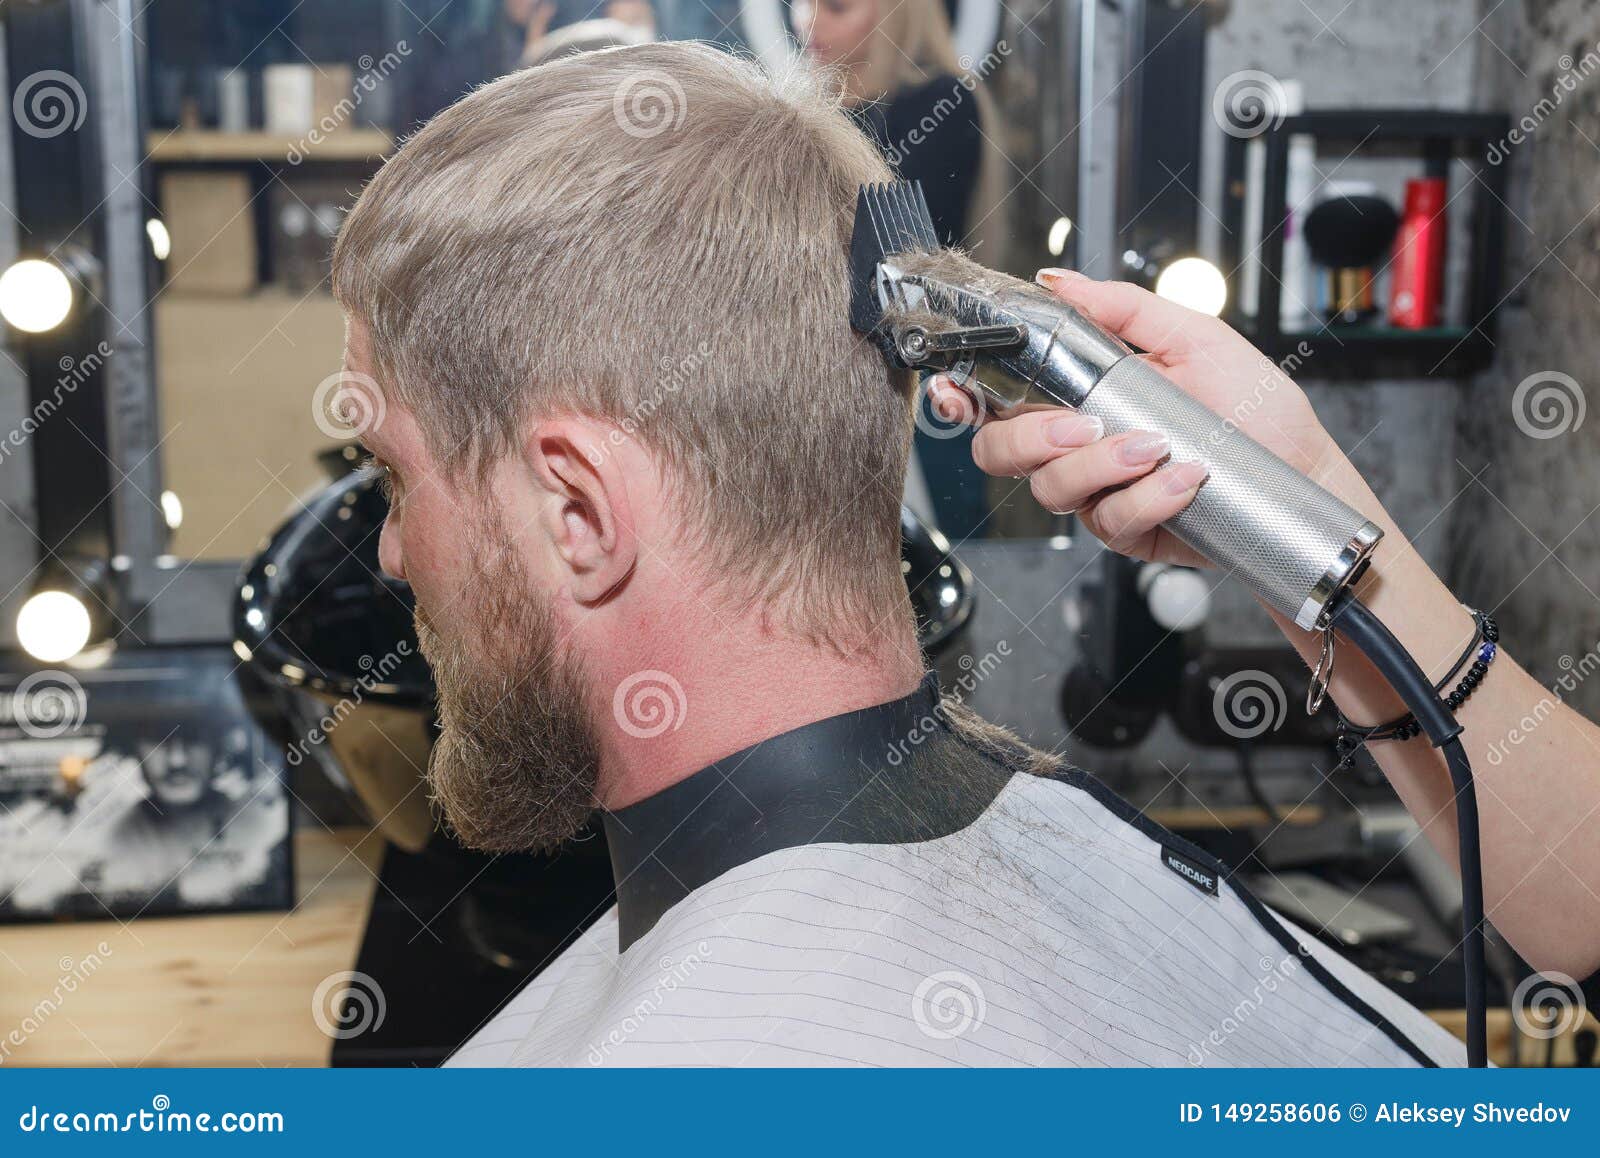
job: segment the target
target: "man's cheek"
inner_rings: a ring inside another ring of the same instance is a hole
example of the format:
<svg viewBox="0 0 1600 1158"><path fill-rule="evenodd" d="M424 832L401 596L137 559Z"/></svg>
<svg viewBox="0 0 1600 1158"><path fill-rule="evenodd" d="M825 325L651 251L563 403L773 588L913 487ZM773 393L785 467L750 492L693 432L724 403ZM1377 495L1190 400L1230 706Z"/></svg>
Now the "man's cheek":
<svg viewBox="0 0 1600 1158"><path fill-rule="evenodd" d="M456 521L441 515L422 493L406 498L402 547L407 578L419 603L437 627L442 625L439 620L447 617L451 601L471 583L471 553L454 540L459 531Z"/></svg>

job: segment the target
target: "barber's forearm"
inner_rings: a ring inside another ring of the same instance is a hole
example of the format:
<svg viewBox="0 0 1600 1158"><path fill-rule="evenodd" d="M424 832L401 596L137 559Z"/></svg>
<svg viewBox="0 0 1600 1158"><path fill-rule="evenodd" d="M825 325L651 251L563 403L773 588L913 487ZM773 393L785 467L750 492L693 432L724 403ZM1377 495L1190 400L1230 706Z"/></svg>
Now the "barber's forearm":
<svg viewBox="0 0 1600 1158"><path fill-rule="evenodd" d="M1372 562L1356 589L1361 600L1382 620L1435 682L1444 677L1473 636L1474 625L1470 614L1427 565L1349 461L1331 442L1312 474L1316 481L1379 525L1385 533L1373 553ZM1353 646L1339 646L1330 694L1346 716L1359 725L1374 725L1404 714L1405 706L1371 664ZM1320 636L1296 628L1276 613L1273 618L1308 662L1314 664L1320 649Z"/></svg>
<svg viewBox="0 0 1600 1158"><path fill-rule="evenodd" d="M1457 713L1477 784L1487 914L1530 963L1582 977L1600 968L1600 842L1591 835L1600 829L1600 730L1561 703L1501 650L1485 681ZM1416 552L1349 462L1335 447L1325 456L1317 480L1382 526L1386 534L1359 589L1360 597L1401 641L1435 681L1443 679L1474 636L1471 616ZM1458 838L1452 785L1442 757L1423 736L1406 742L1376 741L1369 750L1429 839L1454 864ZM1406 709L1366 659L1350 645L1338 646L1330 695L1348 717L1360 724L1387 722ZM1309 665L1316 664L1320 640L1275 614L1274 619Z"/></svg>

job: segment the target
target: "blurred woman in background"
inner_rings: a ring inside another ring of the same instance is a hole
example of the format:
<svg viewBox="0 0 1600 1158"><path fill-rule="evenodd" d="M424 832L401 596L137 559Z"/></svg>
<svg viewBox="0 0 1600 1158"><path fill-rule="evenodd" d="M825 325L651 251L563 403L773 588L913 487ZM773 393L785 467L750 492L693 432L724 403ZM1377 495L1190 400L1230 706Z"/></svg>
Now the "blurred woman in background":
<svg viewBox="0 0 1600 1158"><path fill-rule="evenodd" d="M586 52L649 42L653 37L644 27L612 18L582 20L546 34L525 46L520 62L522 67L533 67L558 59Z"/></svg>
<svg viewBox="0 0 1600 1158"><path fill-rule="evenodd" d="M944 245L964 247L986 265L1005 269L1001 184L1004 159L996 143L1000 129L981 81L995 57L977 63L958 59L944 0L794 0L795 27L811 62L835 76L848 111L871 137L900 176L921 181L936 231ZM939 527L955 541L981 534L988 511L984 479L971 460L971 429L951 428L933 415L922 398L916 439L917 457L927 481Z"/></svg>
<svg viewBox="0 0 1600 1158"><path fill-rule="evenodd" d="M654 40L657 34L655 10L651 0L502 0L505 18L518 32L517 65L526 67L576 52ZM580 24L586 26L575 32L566 31Z"/></svg>
<svg viewBox="0 0 1600 1158"><path fill-rule="evenodd" d="M944 0L796 0L793 9L796 29L812 62L835 73L852 116L873 138L902 177L922 181L937 231L945 244L969 247L977 259L995 268L1005 265L999 254L987 251L1000 241L998 188L1003 160L995 143L999 132L992 106L981 84L986 62L959 61Z"/></svg>

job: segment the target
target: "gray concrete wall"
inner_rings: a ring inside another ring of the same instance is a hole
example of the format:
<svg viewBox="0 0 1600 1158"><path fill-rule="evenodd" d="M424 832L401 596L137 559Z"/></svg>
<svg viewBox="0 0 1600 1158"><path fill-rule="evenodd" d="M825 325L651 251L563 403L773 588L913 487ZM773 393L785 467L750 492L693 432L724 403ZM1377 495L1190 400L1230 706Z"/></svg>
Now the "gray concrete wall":
<svg viewBox="0 0 1600 1158"><path fill-rule="evenodd" d="M1600 418L1586 414L1600 384L1600 7L1588 0L1425 0L1399 5L1383 0L1235 1L1210 38L1208 69L1212 87L1239 69L1256 69L1304 83L1308 105L1403 106L1505 110L1521 125L1524 139L1503 150L1510 184L1506 208L1508 259L1495 365L1472 380L1317 381L1311 366L1300 376L1320 413L1408 533L1466 602L1498 611L1509 649L1546 682L1553 682L1600 645ZM1203 189L1220 190L1220 135L1206 143ZM1600 714L1600 679L1579 687L1570 699L1590 715ZM1230 608L1230 631L1258 632L1260 622L1243 604ZM1321 162L1340 176L1374 176L1373 171L1335 157ZM1218 225L1202 213L1203 235L1214 242Z"/></svg>
<svg viewBox="0 0 1600 1158"><path fill-rule="evenodd" d="M1508 267L1495 366L1468 385L1459 410L1457 453L1464 467L1482 473L1457 504L1451 530L1451 574L1463 599L1499 610L1506 647L1548 684L1598 646L1600 626L1600 415L1588 412L1600 402L1600 8L1589 0L1510 0L1486 22L1479 46L1482 102L1507 109L1526 131L1522 143L1512 143L1504 163L1509 166ZM1569 701L1592 718L1600 714L1600 679L1579 685Z"/></svg>
<svg viewBox="0 0 1600 1158"><path fill-rule="evenodd" d="M1299 80L1307 107L1415 107L1459 110L1474 106L1480 63L1476 28L1485 7L1476 0L1303 0L1234 0L1208 37L1207 92L1214 92L1232 73L1257 69L1282 81ZM1456 461L1453 433L1465 383L1449 379L1347 381L1319 380L1311 363L1296 375L1325 423L1373 485L1386 506L1437 569L1448 565L1455 498L1466 478ZM1414 166L1335 153L1318 156L1321 180L1371 179L1397 199L1405 176L1414 174ZM1201 186L1211 211L1200 214L1202 248L1215 255L1220 227L1223 133L1208 132L1203 141ZM1214 630L1243 642L1267 644L1276 640L1274 628L1247 599L1231 589L1224 594Z"/></svg>

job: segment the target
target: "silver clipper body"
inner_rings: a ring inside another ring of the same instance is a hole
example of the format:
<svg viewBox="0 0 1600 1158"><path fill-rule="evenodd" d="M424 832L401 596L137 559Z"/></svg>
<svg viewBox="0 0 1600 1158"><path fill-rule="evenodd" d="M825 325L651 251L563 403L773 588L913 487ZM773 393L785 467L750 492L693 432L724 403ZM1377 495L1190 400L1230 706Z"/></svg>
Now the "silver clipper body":
<svg viewBox="0 0 1600 1158"><path fill-rule="evenodd" d="M906 367L946 372L988 412L1001 416L1028 402L1056 402L1102 420L1107 436L1138 429L1168 436L1172 460L1204 462L1210 472L1190 505L1163 525L1184 542L1246 583L1263 601L1305 629L1323 629L1330 600L1358 577L1382 532L1376 525L1240 431L1236 420L1214 413L1088 318L1038 287L985 270L934 245L919 188L904 182L863 189L856 222L857 297L870 292L872 301L853 301L852 321L857 325L876 313L871 331L887 354ZM864 285L863 250L879 253Z"/></svg>

